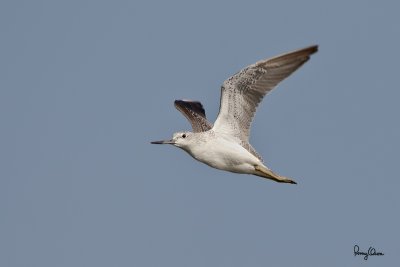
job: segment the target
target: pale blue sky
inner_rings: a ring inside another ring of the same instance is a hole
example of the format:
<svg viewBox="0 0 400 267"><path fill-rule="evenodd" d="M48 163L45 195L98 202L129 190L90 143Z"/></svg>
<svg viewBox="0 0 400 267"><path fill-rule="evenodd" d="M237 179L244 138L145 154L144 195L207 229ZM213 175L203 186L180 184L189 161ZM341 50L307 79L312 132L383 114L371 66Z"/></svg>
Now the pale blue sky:
<svg viewBox="0 0 400 267"><path fill-rule="evenodd" d="M399 117L400 5L397 1L281 1L1 1L0 6L0 163L0 266L66 266L230 266L394 266L399 263L400 239L399 193L400 179L397 169L399 165L400 133ZM195 161L182 151L173 147L149 145L150 141L170 137L174 131L191 129L184 117L173 108L173 100L184 98L201 100L211 121L218 113L220 86L225 79L242 68L258 60L312 44L320 44L320 51L304 66L264 99L253 125L251 141L270 167L280 174L292 177L298 182L297 186L276 183L253 176L233 174L212 169ZM365 260L352 254L355 243L365 250L371 245L386 255Z"/></svg>

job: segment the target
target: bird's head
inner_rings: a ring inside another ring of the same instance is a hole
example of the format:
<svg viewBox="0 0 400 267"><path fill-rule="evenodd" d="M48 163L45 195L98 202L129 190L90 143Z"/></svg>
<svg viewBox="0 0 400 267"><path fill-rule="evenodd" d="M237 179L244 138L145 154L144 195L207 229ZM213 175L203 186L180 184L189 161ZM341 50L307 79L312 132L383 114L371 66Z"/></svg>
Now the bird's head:
<svg viewBox="0 0 400 267"><path fill-rule="evenodd" d="M174 132L172 139L170 140L154 141L150 143L152 144L170 144L183 149L187 148L191 142L193 133L191 132L176 132L175 134Z"/></svg>

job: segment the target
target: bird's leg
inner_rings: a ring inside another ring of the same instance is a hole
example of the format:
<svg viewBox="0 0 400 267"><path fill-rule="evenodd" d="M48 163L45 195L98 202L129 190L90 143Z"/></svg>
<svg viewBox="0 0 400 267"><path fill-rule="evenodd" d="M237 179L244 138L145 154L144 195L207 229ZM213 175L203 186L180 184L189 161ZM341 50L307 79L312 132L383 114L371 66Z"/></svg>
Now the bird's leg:
<svg viewBox="0 0 400 267"><path fill-rule="evenodd" d="M273 180L277 182L284 183L298 184L296 182L288 178L274 173L270 170L260 165L255 165L255 171L256 171L255 175L265 178Z"/></svg>

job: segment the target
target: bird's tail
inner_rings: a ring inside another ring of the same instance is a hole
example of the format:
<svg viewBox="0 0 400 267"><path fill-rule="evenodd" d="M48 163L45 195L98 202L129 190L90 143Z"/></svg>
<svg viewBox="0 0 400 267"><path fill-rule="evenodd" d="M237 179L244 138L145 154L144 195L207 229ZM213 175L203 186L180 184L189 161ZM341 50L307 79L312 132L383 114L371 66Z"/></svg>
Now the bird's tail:
<svg viewBox="0 0 400 267"><path fill-rule="evenodd" d="M255 175L265 178L273 180L277 182L284 183L298 184L296 182L286 177L276 174L267 168L261 165L256 165L255 168Z"/></svg>

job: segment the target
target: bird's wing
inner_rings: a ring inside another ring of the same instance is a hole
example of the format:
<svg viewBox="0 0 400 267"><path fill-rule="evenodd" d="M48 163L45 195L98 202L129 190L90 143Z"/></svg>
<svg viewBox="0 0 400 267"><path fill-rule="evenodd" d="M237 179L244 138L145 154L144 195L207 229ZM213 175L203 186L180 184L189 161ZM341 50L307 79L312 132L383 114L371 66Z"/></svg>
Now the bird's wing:
<svg viewBox="0 0 400 267"><path fill-rule="evenodd" d="M188 120L192 126L193 130L193 132L204 132L210 130L212 127L212 123L208 122L206 118L205 111L201 103L197 101L185 100L175 100L174 104L177 110L179 110Z"/></svg>
<svg viewBox="0 0 400 267"><path fill-rule="evenodd" d="M213 130L217 132L228 134L237 138L238 142L250 152L255 151L251 154L256 154L255 150L249 145L249 137L251 124L258 105L266 94L272 90L277 84L283 80L309 60L311 54L317 52L319 46L311 46L305 48L277 56L273 58L260 61L245 68L228 79L223 84L221 88L220 108L218 116L214 124Z"/></svg>
<svg viewBox="0 0 400 267"><path fill-rule="evenodd" d="M263 162L263 159L262 158L254 148L253 148L249 142L242 142L242 144L241 145L246 149L253 155L257 158L262 162Z"/></svg>

